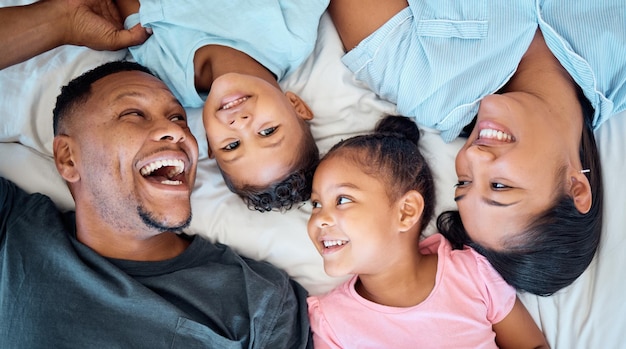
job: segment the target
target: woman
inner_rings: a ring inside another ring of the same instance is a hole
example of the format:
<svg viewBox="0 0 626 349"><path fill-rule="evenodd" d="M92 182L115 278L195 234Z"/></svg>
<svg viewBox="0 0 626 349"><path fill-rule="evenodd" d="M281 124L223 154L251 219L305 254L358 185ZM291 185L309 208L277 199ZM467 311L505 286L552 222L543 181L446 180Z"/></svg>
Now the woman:
<svg viewBox="0 0 626 349"><path fill-rule="evenodd" d="M475 124L456 160L458 180L456 199L459 212L445 212L438 220L438 228L458 247L466 243L484 254L507 281L518 289L541 295L549 295L570 284L587 268L598 246L602 219L602 188L600 166L592 130L608 118L626 108L626 81L624 60L614 58L626 56L625 16L618 1L595 3L572 3L565 1L532 1L509 3L456 2L395 0L384 4L374 1L332 0L329 11L348 53L341 59L355 74L381 96L397 104L399 114L412 116L422 125L440 130L444 141L453 140L476 117Z"/></svg>

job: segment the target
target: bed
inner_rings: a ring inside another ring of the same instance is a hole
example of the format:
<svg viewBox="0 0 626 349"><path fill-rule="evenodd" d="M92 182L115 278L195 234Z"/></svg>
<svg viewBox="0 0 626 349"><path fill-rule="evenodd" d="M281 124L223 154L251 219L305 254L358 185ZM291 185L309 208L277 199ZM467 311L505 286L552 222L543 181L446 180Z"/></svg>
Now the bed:
<svg viewBox="0 0 626 349"><path fill-rule="evenodd" d="M605 220L602 241L595 259L584 274L571 286L548 298L520 293L521 298L544 333L553 348L623 348L623 332L626 327L626 297L622 295L626 280L626 188L622 182L626 167L624 152L626 148L626 112L613 117L596 132L604 169L604 179L606 187ZM52 159L52 109L60 87L79 74L104 62L128 57L127 51L101 52L74 46L63 46L19 64L0 71L0 175L13 181L29 192L41 192L51 197L61 210L72 209L74 205L68 190L55 168ZM307 202L286 212L259 213L248 209L241 200L227 189L213 160L208 158L200 109L188 109L192 131L199 140L200 152L197 181L192 198L193 218L189 232L228 244L245 256L270 262L286 271L313 294L325 293L344 279L325 276L321 258L307 237L306 224L311 207ZM339 139L370 131L380 116L394 112L395 106L378 98L366 88L353 80L351 74L340 62L341 44L329 17L324 15L320 24L318 41L314 52L301 68L281 83L284 89L296 92L308 103L315 114L310 126L323 154ZM456 182L453 158L463 141L445 144L434 130L422 129L421 146L435 174L438 201L437 213L454 207L453 186ZM0 6L31 2L15 0L1 2ZM432 224L427 229L425 235L431 234L436 230Z"/></svg>

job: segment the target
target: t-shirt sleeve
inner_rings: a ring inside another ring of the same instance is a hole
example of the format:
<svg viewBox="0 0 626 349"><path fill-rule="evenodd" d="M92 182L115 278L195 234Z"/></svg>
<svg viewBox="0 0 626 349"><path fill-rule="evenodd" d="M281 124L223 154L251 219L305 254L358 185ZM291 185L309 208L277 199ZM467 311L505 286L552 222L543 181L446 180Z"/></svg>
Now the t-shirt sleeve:
<svg viewBox="0 0 626 349"><path fill-rule="evenodd" d="M0 244L5 241L4 237L6 234L8 222L8 218L11 213L11 210L14 208L13 201L16 195L19 190L13 183L8 180L4 178L0 177Z"/></svg>
<svg viewBox="0 0 626 349"><path fill-rule="evenodd" d="M485 300L487 308L487 319L493 324L500 322L509 314L513 307L516 299L516 292L514 288L508 284L483 256L472 250L477 262L477 269L484 284L485 296Z"/></svg>
<svg viewBox="0 0 626 349"><path fill-rule="evenodd" d="M313 342L316 349L337 348L342 348L337 337L335 335L322 310L320 299L319 297L312 296L307 299L309 317L313 334Z"/></svg>

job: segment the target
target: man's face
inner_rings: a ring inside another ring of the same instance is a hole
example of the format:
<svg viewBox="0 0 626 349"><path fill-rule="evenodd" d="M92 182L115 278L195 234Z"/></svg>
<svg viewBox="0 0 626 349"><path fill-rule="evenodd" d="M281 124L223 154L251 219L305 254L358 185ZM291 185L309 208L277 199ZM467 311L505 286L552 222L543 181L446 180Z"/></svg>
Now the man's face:
<svg viewBox="0 0 626 349"><path fill-rule="evenodd" d="M66 132L76 173L76 177L66 176L75 197L77 214L81 211L89 211L89 219L99 220L105 227L151 235L165 231L176 231L188 225L191 217L190 196L195 180L198 152L197 142L188 127L185 110L162 82L149 74L137 71L126 71L112 74L92 83L92 92L87 101L75 110Z"/></svg>

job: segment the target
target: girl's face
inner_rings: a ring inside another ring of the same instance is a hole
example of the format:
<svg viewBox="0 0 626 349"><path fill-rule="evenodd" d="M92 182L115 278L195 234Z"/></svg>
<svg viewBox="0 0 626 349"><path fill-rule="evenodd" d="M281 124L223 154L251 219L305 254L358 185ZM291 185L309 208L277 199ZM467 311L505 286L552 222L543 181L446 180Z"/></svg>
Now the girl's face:
<svg viewBox="0 0 626 349"><path fill-rule="evenodd" d="M342 276L348 274L371 274L386 270L391 262L393 251L399 249L406 243L397 238L399 229L397 225L400 213L396 203L390 202L383 182L365 173L352 161L341 155L337 154L321 162L316 171L314 176L311 200L313 208L308 224L308 232L309 236L324 260L324 269L329 276Z"/></svg>
<svg viewBox="0 0 626 349"><path fill-rule="evenodd" d="M581 165L578 150L582 125L571 126L550 115L552 111L540 97L526 93L514 92L488 96L481 102L475 128L456 158L456 170L459 182L456 189L455 197L462 220L470 238L485 247L500 249L505 238L516 235L535 217L553 205L557 197L566 191L572 174L580 170Z"/></svg>

